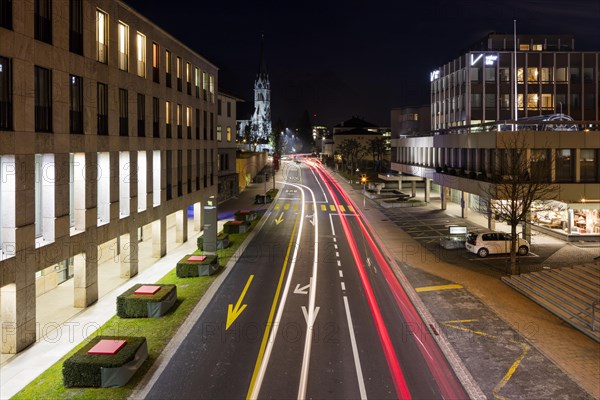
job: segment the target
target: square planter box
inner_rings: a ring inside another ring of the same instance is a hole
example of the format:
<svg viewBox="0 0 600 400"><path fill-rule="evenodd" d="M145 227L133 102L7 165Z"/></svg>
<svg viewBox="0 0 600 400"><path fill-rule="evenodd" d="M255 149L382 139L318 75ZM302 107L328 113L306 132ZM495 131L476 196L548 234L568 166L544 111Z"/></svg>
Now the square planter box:
<svg viewBox="0 0 600 400"><path fill-rule="evenodd" d="M239 221L243 221L250 222L256 220L257 216L257 212L250 210L240 210L235 213L235 220Z"/></svg>
<svg viewBox="0 0 600 400"><path fill-rule="evenodd" d="M223 232L226 233L230 234L235 233L244 233L248 231L250 226L250 223L245 221L229 221L224 224L223 228Z"/></svg>
<svg viewBox="0 0 600 400"><path fill-rule="evenodd" d="M64 387L109 387L124 386L141 366L148 356L146 337L125 337L97 336L64 362L62 368ZM117 346L105 354L89 354L88 352L103 340L109 341L109 348L117 340L126 341L119 350ZM110 352L115 350L114 355Z"/></svg>
<svg viewBox="0 0 600 400"><path fill-rule="evenodd" d="M160 317L167 313L177 300L177 291L175 285L146 285L136 284L122 294L117 297L117 315L122 318L144 318L148 317L153 318ZM160 287L155 293L143 294L134 293L143 286L150 287Z"/></svg>
<svg viewBox="0 0 600 400"><path fill-rule="evenodd" d="M229 247L230 243L229 235L226 233L222 233L217 236L217 250L221 250L226 248ZM201 236L197 238L197 245L199 250L204 250L203 246L204 236Z"/></svg>
<svg viewBox="0 0 600 400"><path fill-rule="evenodd" d="M187 255L177 263L176 272L177 277L182 278L191 277L206 276L214 274L219 269L218 257L215 255Z"/></svg>

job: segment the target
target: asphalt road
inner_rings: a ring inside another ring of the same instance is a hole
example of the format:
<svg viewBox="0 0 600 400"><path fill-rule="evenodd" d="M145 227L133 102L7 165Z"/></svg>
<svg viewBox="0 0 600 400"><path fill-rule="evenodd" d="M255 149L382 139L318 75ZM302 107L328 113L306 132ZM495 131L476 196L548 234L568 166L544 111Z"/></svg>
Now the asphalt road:
<svg viewBox="0 0 600 400"><path fill-rule="evenodd" d="M235 266L149 391L147 398L360 398L464 398L468 397L448 363L398 282L378 244L371 238L370 229L357 212L357 207L319 165L287 163L285 169L285 183L264 226L239 258Z"/></svg>

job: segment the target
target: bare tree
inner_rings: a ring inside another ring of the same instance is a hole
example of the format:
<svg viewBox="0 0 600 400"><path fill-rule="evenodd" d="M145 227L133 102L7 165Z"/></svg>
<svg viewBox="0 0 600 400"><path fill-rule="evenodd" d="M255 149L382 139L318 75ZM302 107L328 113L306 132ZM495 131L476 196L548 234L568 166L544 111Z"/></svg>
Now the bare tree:
<svg viewBox="0 0 600 400"><path fill-rule="evenodd" d="M529 215L532 204L538 200L552 200L557 196L558 186L550 182L551 163L548 150L532 157L531 151L523 132L497 132L500 146L496 146L501 155L496 165L498 174L493 175L493 182L482 186L482 190L492 213L507 223L511 228L511 245L510 254L511 274L516 274L520 272L517 265L517 236L516 231L519 224L529 219Z"/></svg>

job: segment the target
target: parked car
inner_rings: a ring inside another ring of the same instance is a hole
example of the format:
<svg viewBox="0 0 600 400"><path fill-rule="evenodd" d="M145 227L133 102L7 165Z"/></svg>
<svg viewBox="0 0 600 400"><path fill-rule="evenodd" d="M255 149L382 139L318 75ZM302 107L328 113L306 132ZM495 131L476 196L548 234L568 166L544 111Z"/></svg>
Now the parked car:
<svg viewBox="0 0 600 400"><path fill-rule="evenodd" d="M466 249L471 252L476 254L481 257L485 257L489 254L503 254L510 253L511 239L511 235L507 233L491 231L484 231L486 232L473 233L469 233L465 245ZM528 254L530 246L528 242L521 238L517 238L517 254L523 256Z"/></svg>

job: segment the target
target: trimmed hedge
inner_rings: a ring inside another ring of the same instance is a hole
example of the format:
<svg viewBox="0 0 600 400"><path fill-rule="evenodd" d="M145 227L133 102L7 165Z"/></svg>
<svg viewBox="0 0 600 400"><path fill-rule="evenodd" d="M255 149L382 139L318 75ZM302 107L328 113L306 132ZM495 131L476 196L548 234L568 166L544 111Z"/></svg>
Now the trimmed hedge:
<svg viewBox="0 0 600 400"><path fill-rule="evenodd" d="M223 232L230 234L237 233L243 233L247 232L250 228L251 223L246 221L227 221L223 226Z"/></svg>
<svg viewBox="0 0 600 400"><path fill-rule="evenodd" d="M221 232L217 237L217 250L221 250L226 248L229 247L230 243L229 235L226 233ZM204 236L201 236L197 238L197 245L198 249L203 251L204 250L203 246L203 242Z"/></svg>
<svg viewBox="0 0 600 400"><path fill-rule="evenodd" d="M276 195L277 196L279 189L271 189L267 191L266 194L267 195L271 196L272 199L275 199Z"/></svg>
<svg viewBox="0 0 600 400"><path fill-rule="evenodd" d="M195 277L202 276L206 276L214 274L219 268L218 257L217 255L206 255L206 259L200 262L192 261L188 261L188 258L192 255L187 255L177 263L176 270L176 276L180 278Z"/></svg>
<svg viewBox="0 0 600 400"><path fill-rule="evenodd" d="M62 367L63 379L63 385L66 387L103 387L102 376L102 368L119 368L130 362L134 361L137 352L142 346L146 346L146 337L110 336L96 336L86 345L66 360L64 362ZM102 339L115 340L126 340L127 342L123 348L114 355L87 354L87 352ZM147 358L147 348L145 354Z"/></svg>
<svg viewBox="0 0 600 400"><path fill-rule="evenodd" d="M257 214L256 211L250 210L241 210L236 212L235 211L234 217L235 215L235 220L240 221L244 221L249 222L253 221L257 218Z"/></svg>
<svg viewBox="0 0 600 400"><path fill-rule="evenodd" d="M153 285L162 287L154 295L138 294L133 294L143 284L136 284L126 291L117 297L117 315L122 318L135 318L158 317L162 316L174 304L177 297L177 290L176 286L171 284ZM164 307L158 303L165 303Z"/></svg>

